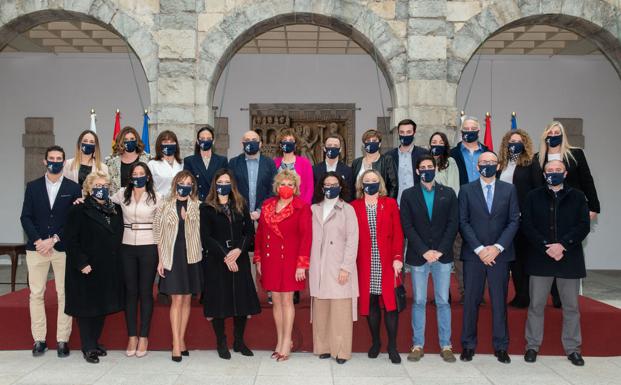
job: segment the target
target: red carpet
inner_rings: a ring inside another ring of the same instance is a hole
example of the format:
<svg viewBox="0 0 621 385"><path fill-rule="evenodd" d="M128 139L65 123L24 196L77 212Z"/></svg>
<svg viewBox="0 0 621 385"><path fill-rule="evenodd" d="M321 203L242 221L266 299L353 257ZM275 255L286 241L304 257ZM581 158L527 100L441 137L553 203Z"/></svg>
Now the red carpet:
<svg viewBox="0 0 621 385"><path fill-rule="evenodd" d="M587 356L621 356L621 310L582 296L580 302L583 343L583 354ZM7 350L32 349L28 301L29 289L24 289L0 297L0 316L3 321L0 330L0 349ZM252 349L272 350L275 344L275 329L270 307L263 299L263 312L249 320L245 341ZM188 349L215 349L215 340L212 328L202 315L202 307L194 301L186 338ZM299 351L312 351L312 329L309 321L310 313L309 300L306 293L302 293L302 301L296 308L296 317L294 329L294 350ZM157 304L154 309L149 346L151 350L170 350L171 336L167 306ZM561 310L548 306L546 310L545 335L541 353L547 355L564 355L560 339L562 314ZM125 350L127 338L123 312L107 316L102 342L108 349ZM524 328L527 310L509 308L510 354L522 354L524 350ZM484 305L480 308L478 353L492 353L491 338L491 309L489 305ZM54 283L50 280L46 294L48 331L48 344L55 347L56 305ZM437 337L437 326L434 306L427 305L426 353L439 352ZM411 344L410 307L400 315L398 346L400 352L407 352ZM366 319L362 318L354 326L354 351L365 352L371 344ZM453 303L452 308L453 343L456 351L461 351L460 336L462 317L462 306ZM70 345L74 350L79 347L79 334L75 321ZM227 324L229 343L232 343L232 321ZM457 290L453 287L453 298L457 298ZM408 279L408 295L412 293ZM383 333L384 351L386 338ZM430 298L433 292L429 289Z"/></svg>

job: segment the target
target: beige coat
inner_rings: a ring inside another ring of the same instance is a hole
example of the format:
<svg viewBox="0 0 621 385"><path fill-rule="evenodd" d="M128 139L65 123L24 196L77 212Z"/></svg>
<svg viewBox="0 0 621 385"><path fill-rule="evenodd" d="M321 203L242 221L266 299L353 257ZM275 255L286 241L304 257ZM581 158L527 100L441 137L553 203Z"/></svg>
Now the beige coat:
<svg viewBox="0 0 621 385"><path fill-rule="evenodd" d="M156 197L156 203L152 202L146 192L142 194L138 202L132 197L128 206L124 202L124 196L125 188L122 188L110 197L113 202L121 206L123 214L123 219L125 227L123 235L123 244L136 246L141 245L151 245L155 243L153 232L153 224L155 215L158 207L163 201L159 194L155 193Z"/></svg>
<svg viewBox="0 0 621 385"><path fill-rule="evenodd" d="M310 295L320 299L335 299L352 298L354 321L357 315L357 298L359 294L356 262L358 243L358 222L353 207L343 201L339 200L334 207L324 222L323 217L323 205L325 201L311 206L312 216L312 242L309 273L309 281ZM339 284L338 277L341 269L349 272L349 280L343 285Z"/></svg>
<svg viewBox="0 0 621 385"><path fill-rule="evenodd" d="M76 158L70 158L65 162L65 166L63 168L63 176L68 178L78 184L79 168L74 170L73 165ZM108 167L103 163L99 163L97 169L108 173Z"/></svg>
<svg viewBox="0 0 621 385"><path fill-rule="evenodd" d="M174 247L177 235L179 219L177 214L176 201L176 197L172 197L163 201L156 212L153 227L153 233L155 241L158 246L158 250L161 262L166 270L171 270ZM197 200L188 199L185 223L185 233L187 256L187 260L188 264L199 263L202 259L202 246L200 236L200 202Z"/></svg>

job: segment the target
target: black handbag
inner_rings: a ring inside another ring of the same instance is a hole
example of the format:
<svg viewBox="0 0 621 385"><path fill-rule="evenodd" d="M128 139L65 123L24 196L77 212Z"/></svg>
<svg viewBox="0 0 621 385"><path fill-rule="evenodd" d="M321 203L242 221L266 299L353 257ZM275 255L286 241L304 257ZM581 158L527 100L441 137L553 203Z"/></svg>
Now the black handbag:
<svg viewBox="0 0 621 385"><path fill-rule="evenodd" d="M395 276L394 281L394 286L395 299L397 310L398 312L402 312L406 307L407 305L406 292L405 286L401 283L397 286L396 278Z"/></svg>

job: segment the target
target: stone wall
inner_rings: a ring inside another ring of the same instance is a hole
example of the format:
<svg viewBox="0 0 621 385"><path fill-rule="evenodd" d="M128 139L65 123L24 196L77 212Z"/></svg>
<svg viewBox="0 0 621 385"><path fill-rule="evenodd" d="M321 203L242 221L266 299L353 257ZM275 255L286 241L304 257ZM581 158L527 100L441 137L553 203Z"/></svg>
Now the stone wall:
<svg viewBox="0 0 621 385"><path fill-rule="evenodd" d="M434 130L454 130L459 117L455 103L456 90L463 68L484 41L499 30L519 25L548 24L568 29L589 38L605 53L617 70L621 73L621 13L618 0L494 0L451 1L447 0L113 0L14 0L0 2L0 48L18 34L44 22L56 20L81 20L99 23L116 32L126 40L140 59L149 83L152 136L156 137L158 130L169 129L176 131L185 149L189 150L193 141L195 128L214 121L213 94L222 71L237 49L253 36L283 24L312 23L333 29L352 38L373 56L388 80L392 95L392 122L411 116L419 125L420 138L424 138Z"/></svg>

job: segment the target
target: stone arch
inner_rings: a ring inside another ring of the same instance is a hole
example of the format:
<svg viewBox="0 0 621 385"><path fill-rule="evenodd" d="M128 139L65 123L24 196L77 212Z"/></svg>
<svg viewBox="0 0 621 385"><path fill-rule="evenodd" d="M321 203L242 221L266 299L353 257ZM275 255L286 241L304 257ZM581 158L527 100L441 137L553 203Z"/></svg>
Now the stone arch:
<svg viewBox="0 0 621 385"><path fill-rule="evenodd" d="M601 50L621 77L621 42L619 38L621 31L621 11L605 0L592 0L587 3L581 0L548 1L544 0L501 0L487 6L478 14L469 19L455 35L449 46L449 62L448 81L457 84L466 65L478 49L487 39L496 34L510 28L529 25L542 24L563 28L573 32L589 40Z"/></svg>
<svg viewBox="0 0 621 385"><path fill-rule="evenodd" d="M52 8L47 2L31 1L20 1L10 2L0 7L0 49L4 48L14 37L40 24L56 21L78 20L98 24L115 33L124 39L139 59L148 81L151 82L157 78L158 68L158 47L150 31L146 29L138 20L129 14L113 1L109 0L83 0L79 1L66 1L64 8Z"/></svg>
<svg viewBox="0 0 621 385"><path fill-rule="evenodd" d="M408 105L407 94L407 53L404 40L396 36L388 23L376 14L360 4L347 1L330 1L314 0L297 3L285 0L263 0L254 2L237 10L226 17L209 31L199 47L199 78L204 85L198 90L200 99L205 100L210 114L213 98L218 81L227 64L239 49L253 37L282 25L306 23L326 27L351 38L372 56L386 78L393 103L393 118L398 119L407 112Z"/></svg>

